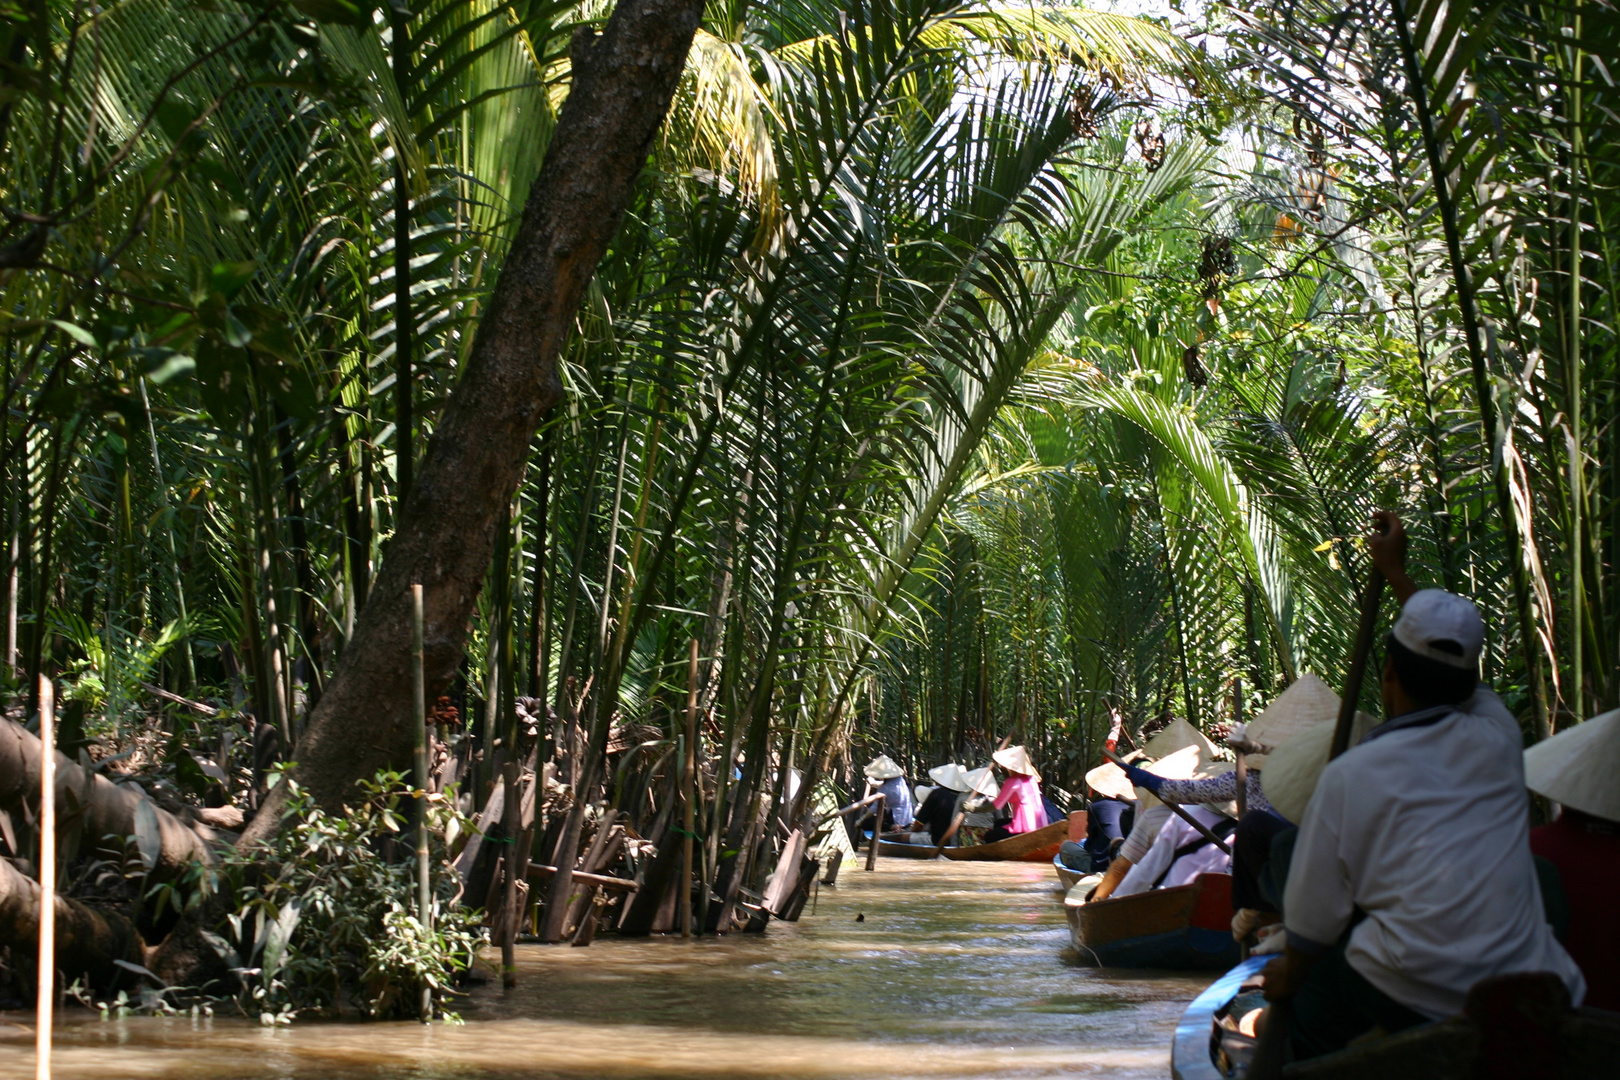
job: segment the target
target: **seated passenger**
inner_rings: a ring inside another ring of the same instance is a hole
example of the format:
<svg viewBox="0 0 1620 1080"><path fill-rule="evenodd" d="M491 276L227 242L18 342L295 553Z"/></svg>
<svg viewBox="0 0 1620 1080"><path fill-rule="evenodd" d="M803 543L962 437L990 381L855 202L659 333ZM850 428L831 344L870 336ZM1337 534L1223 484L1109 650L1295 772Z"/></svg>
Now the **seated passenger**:
<svg viewBox="0 0 1620 1080"><path fill-rule="evenodd" d="M983 837L986 843L1044 828L1047 822L1039 785L1040 775L1031 762L1024 747L1020 745L996 751L991 760L1008 771L1009 776L993 804L999 809L1010 805L1012 817L1005 825L999 825L987 831Z"/></svg>
<svg viewBox="0 0 1620 1080"><path fill-rule="evenodd" d="M966 771L957 763L949 763L930 770L929 775L936 784L916 813L917 824L925 828L932 842L937 845L943 843L963 801L972 792Z"/></svg>
<svg viewBox="0 0 1620 1080"><path fill-rule="evenodd" d="M1113 895L1126 896L1158 888L1166 888L1189 884L1203 873L1227 873L1230 866L1230 856L1199 830L1178 816L1173 815L1165 823L1144 857L1127 872ZM1189 814L1223 840L1230 834L1235 824L1232 819L1208 807L1189 806L1184 808Z"/></svg>
<svg viewBox="0 0 1620 1080"><path fill-rule="evenodd" d="M1231 840L1232 905L1238 917L1233 920L1234 933L1242 941L1254 928L1277 921L1277 906L1260 890L1260 877L1269 858L1271 840L1292 824L1274 811L1266 795L1262 774L1268 754L1295 736L1320 724L1334 724L1339 711L1339 698L1317 675L1306 673L1292 683L1263 710L1238 737L1255 750L1247 755L1245 810ZM1157 776L1150 771L1132 767L1125 769L1132 782L1168 802L1213 804L1236 800L1237 782L1235 770L1200 779L1175 780Z"/></svg>
<svg viewBox="0 0 1620 1080"><path fill-rule="evenodd" d="M1082 847L1088 857L1087 872L1104 872L1129 833L1135 816L1134 800L1093 790L1088 813L1087 837Z"/></svg>
<svg viewBox="0 0 1620 1080"><path fill-rule="evenodd" d="M1555 822L1530 830L1531 852L1557 867L1569 913L1569 923L1563 944L1585 976L1587 988L1586 1006L1620 1012L1620 870L1620 710L1615 710L1567 729L1525 751L1526 786L1562 807Z"/></svg>
<svg viewBox="0 0 1620 1080"><path fill-rule="evenodd" d="M880 754L864 769L868 796L879 793L885 795L884 810L884 831L908 828L912 823L915 817L911 791L905 781L903 771L889 756Z"/></svg>
<svg viewBox="0 0 1620 1080"><path fill-rule="evenodd" d="M1104 876L1090 896L1089 900L1102 900L1111 895L1131 868L1144 858L1168 820L1173 816L1172 811L1146 789L1133 787L1121 769L1112 763L1106 763L1086 773L1087 783L1093 788L1123 797L1128 792L1136 797L1137 806L1126 838L1111 860ZM1198 730L1181 718L1170 718L1143 746L1136 764L1163 760L1190 747L1197 747L1197 757L1187 764L1186 776L1191 776L1201 762L1214 761L1216 751L1213 744Z"/></svg>
<svg viewBox="0 0 1620 1080"><path fill-rule="evenodd" d="M1373 558L1404 608L1387 642L1381 692L1387 720L1323 770L1304 813L1291 858L1283 905L1287 950L1265 969L1265 996L1294 999L1289 1033L1296 1059L1332 1053L1376 1027L1392 1032L1460 1012L1470 987L1492 975L1550 971L1564 982L1576 1006L1584 999L1585 981L1546 921L1529 845L1521 735L1518 723L1494 692L1478 683L1485 625L1476 607L1461 596L1433 589L1419 591L1404 570L1405 535L1394 513L1379 512L1387 532L1368 538Z"/></svg>

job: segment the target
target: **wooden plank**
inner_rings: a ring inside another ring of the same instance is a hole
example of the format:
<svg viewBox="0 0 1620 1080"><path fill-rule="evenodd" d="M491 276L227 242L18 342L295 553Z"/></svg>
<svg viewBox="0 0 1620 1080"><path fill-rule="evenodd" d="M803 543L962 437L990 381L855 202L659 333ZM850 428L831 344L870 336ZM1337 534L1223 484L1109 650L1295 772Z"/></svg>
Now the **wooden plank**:
<svg viewBox="0 0 1620 1080"><path fill-rule="evenodd" d="M777 862L777 869L765 894L762 906L774 916L781 918L793 894L797 891L801 862L805 847L805 839L802 832L796 829L790 835Z"/></svg>
<svg viewBox="0 0 1620 1080"><path fill-rule="evenodd" d="M616 891L636 892L641 887L634 880L575 871L572 875L574 879L588 885L597 886ZM530 881L536 883L550 879L557 871L556 867L543 864L529 864L528 873Z"/></svg>

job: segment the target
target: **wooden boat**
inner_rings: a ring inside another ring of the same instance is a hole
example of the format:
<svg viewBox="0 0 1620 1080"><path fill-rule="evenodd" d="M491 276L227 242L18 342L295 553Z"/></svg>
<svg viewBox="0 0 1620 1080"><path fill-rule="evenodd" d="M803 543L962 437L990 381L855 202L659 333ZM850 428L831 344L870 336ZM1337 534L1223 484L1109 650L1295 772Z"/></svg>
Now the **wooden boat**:
<svg viewBox="0 0 1620 1080"><path fill-rule="evenodd" d="M1082 872L1071 868L1062 863L1060 856L1054 855L1052 861L1063 892L1066 894L1077 882L1087 875Z"/></svg>
<svg viewBox="0 0 1620 1080"><path fill-rule="evenodd" d="M1570 1009L1567 991L1556 977L1545 973L1521 973L1484 980L1470 991L1463 1015L1362 1042L1335 1053L1283 1067L1283 1080L1475 1080L1480 1077L1546 1078L1550 1080L1597 1080L1614 1076L1620 1052L1620 1014L1590 1008ZM1231 1030L1240 1015L1260 1006L1260 972L1271 957L1261 955L1233 967L1190 1004L1178 1025L1172 1048L1173 1080L1232 1080L1245 1075L1254 1040Z"/></svg>
<svg viewBox="0 0 1620 1080"><path fill-rule="evenodd" d="M936 856L936 847L932 844L916 844L899 840L879 839L879 857L886 858L931 859Z"/></svg>
<svg viewBox="0 0 1620 1080"><path fill-rule="evenodd" d="M1066 819L1031 832L1015 835L990 843L944 849L942 853L946 858L957 861L1015 861L1044 862L1052 859L1070 834L1070 823Z"/></svg>
<svg viewBox="0 0 1620 1080"><path fill-rule="evenodd" d="M1065 913L1070 925L1072 943L1084 962L1106 967L1153 968L1180 970L1223 970L1238 962L1239 950L1231 935L1231 876L1226 874L1203 874L1189 884L1088 903L1077 897L1065 897Z"/></svg>

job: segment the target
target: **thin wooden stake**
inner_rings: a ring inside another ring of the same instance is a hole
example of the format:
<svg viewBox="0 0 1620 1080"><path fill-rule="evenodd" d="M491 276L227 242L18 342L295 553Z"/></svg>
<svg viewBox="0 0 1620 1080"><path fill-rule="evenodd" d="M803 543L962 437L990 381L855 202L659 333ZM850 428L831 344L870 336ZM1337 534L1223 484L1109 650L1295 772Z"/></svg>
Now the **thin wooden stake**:
<svg viewBox="0 0 1620 1080"><path fill-rule="evenodd" d="M423 589L421 584L412 584L412 661L415 783L420 794L416 825L417 913L420 925L426 930L431 929L432 907L427 792L429 781L425 702ZM430 987L425 983L421 989L420 1020L425 1023L432 1020L432 996Z"/></svg>
<svg viewBox="0 0 1620 1080"><path fill-rule="evenodd" d="M39 879L41 890L39 922L36 1021L36 1080L50 1080L54 999L54 942L56 887L56 822L54 790L56 773L54 738L54 689L49 679L41 675L39 683L41 758L41 779Z"/></svg>
<svg viewBox="0 0 1620 1080"><path fill-rule="evenodd" d="M685 742L682 755L683 781L682 786L684 795L682 864L679 895L679 920L681 936L685 940L691 937L692 910L691 897L693 874L695 818L697 795L697 755L696 751L699 650L699 641L695 637L690 640L689 661L689 692L687 706Z"/></svg>
<svg viewBox="0 0 1620 1080"><path fill-rule="evenodd" d="M869 872L875 870L886 802L886 797L880 794L874 797L873 835L870 843L865 870Z"/></svg>

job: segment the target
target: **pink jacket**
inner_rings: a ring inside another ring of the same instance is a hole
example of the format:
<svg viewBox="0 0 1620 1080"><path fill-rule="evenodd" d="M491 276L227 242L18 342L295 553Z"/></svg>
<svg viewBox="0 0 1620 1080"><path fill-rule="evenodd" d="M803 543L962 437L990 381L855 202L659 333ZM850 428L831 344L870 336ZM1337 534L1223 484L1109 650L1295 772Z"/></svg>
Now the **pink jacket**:
<svg viewBox="0 0 1620 1080"><path fill-rule="evenodd" d="M1046 823L1039 785L1033 776L1012 773L1003 784L994 804L998 809L1012 803L1012 818L1008 830L1014 834L1029 832L1042 828Z"/></svg>

